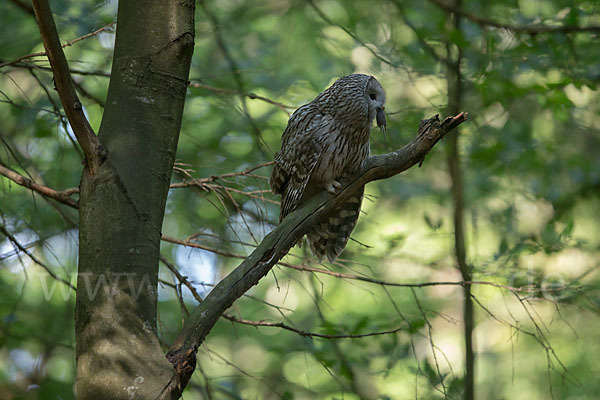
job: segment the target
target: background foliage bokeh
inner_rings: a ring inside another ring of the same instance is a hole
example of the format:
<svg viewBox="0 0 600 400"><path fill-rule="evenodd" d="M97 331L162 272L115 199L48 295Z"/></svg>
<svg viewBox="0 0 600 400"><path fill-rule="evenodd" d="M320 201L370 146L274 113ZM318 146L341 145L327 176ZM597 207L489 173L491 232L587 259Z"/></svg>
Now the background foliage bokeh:
<svg viewBox="0 0 600 400"><path fill-rule="evenodd" d="M598 278L600 187L600 60L599 31L530 34L509 27L600 26L600 3L594 0L540 0L462 1L461 30L452 30L438 1L314 1L275 0L259 1L199 1L196 18L196 43L173 183L239 171L272 160L290 111L305 103L342 75L359 72L375 75L387 91L388 130L387 141L375 130L371 140L373 153L383 153L408 143L422 118L444 112L447 104L446 53L460 48L462 56L463 101L459 108L470 113L470 120L460 128L460 156L463 169L468 262L473 268L474 280L523 289L516 291L483 283L475 285L476 394L484 399L591 399L600 392L597 336L600 329ZM323 339L304 336L276 327L254 327L222 319L199 351L199 366L184 396L191 398L392 398L461 398L463 369L462 286L438 285L416 288L380 284L461 281L454 257L451 185L444 143L435 147L422 166L388 180L368 184L362 215L353 237L338 263L319 265L304 248L295 248L284 262L353 276L344 278L279 266L228 311L235 319L281 322L302 331L331 335L359 334L402 329L398 332L356 339ZM0 232L0 398L72 398L75 375L73 322L74 292L53 279ZM194 283L200 296L240 261L231 255L246 255L277 222L278 206L267 190L268 165L247 174L212 180L192 189L171 189L162 234L201 245L205 250L163 242L162 255ZM36 57L0 67L0 163L31 179L58 190L78 187L82 160L61 112L46 58ZM77 212L0 177L0 224L35 257L60 276L75 283L77 255ZM110 70L114 32L112 28L65 49L86 112L95 130L100 126ZM34 18L12 1L0 2L0 64L43 49ZM52 5L62 42L85 35L116 19L116 1L56 1ZM158 331L166 347L173 340L195 298L162 264Z"/></svg>

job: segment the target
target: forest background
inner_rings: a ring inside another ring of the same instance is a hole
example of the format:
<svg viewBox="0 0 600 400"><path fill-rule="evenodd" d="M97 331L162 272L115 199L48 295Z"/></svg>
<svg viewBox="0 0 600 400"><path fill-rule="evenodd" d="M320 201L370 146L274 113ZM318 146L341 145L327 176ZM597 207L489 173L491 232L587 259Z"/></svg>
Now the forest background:
<svg viewBox="0 0 600 400"><path fill-rule="evenodd" d="M362 216L346 250L335 264L317 262L305 247L296 248L258 284L232 306L212 330L198 351L198 366L184 394L188 398L345 398L469 398L469 379L478 399L593 399L600 391L599 343L600 155L600 3L594 0L408 1L199 1L196 8L195 43L176 158L165 210L158 292L158 336L166 352L196 303L277 225L278 198L270 194L266 177L291 111L311 100L340 76L357 72L375 75L387 92L388 131L386 140L374 129L371 138L372 153L381 154L401 147L413 139L420 121L435 114L445 116L468 110L470 120L438 144L420 166L395 177L367 184ZM77 189L82 175L82 154L57 95L44 51L31 5L21 0L0 2L0 398L75 399L75 291L78 255ZM51 7L64 48L85 115L96 133L103 116L113 57L117 1L55 1ZM62 200L28 189L18 177L61 192ZM466 335L474 341L465 347Z"/></svg>

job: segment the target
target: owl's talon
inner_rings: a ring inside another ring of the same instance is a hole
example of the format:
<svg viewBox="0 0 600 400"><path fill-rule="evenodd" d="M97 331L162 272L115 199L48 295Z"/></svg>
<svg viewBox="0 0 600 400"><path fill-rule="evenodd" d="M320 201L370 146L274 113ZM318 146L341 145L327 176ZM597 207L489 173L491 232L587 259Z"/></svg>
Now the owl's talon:
<svg viewBox="0 0 600 400"><path fill-rule="evenodd" d="M325 187L328 192L332 194L336 194L337 192L342 186L338 181L333 180L329 182Z"/></svg>

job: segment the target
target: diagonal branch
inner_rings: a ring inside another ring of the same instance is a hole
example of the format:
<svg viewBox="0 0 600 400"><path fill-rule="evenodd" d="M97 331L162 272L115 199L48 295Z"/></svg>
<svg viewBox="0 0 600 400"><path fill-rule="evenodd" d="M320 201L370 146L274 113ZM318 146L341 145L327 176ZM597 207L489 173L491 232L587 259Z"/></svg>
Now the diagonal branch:
<svg viewBox="0 0 600 400"><path fill-rule="evenodd" d="M405 327L399 327L391 330L381 331L377 331L359 334L341 334L333 335L304 331L285 324L281 322L257 321L248 320L225 314L223 316L230 321L246 325L258 327L275 327L290 331L304 337L313 337L327 339L344 339L348 338L353 339L358 339L373 336L377 336L394 334L407 329Z"/></svg>
<svg viewBox="0 0 600 400"><path fill-rule="evenodd" d="M385 335L397 333L407 327L399 327L391 330L370 332L359 334L339 334L337 335L323 334L301 330L281 322L273 322L261 320L259 321L248 320L224 313L222 317L230 321L235 323L257 327L275 327L290 331L304 337L314 337L326 339L346 339L344 338L356 339L373 336ZM174 265L169 262L160 254L160 259L175 276L179 282L179 286L166 282L162 282L165 284L176 289L181 285L185 285L190 291L198 303L201 303L203 300L194 286L187 278L180 273Z"/></svg>
<svg viewBox="0 0 600 400"><path fill-rule="evenodd" d="M187 319L183 329L167 353L167 357L179 375L181 384L176 390L183 390L195 368L196 360L196 351L219 318L231 305L249 289L258 283L304 234L331 210L338 206L368 182L388 178L408 169L416 164L421 163L434 145L450 131L467 120L467 113L461 113L453 117L440 121L437 115L420 123L417 137L410 143L401 149L384 155L370 157L359 173L347 180L339 193L335 195L325 192L319 193L304 205L286 217L278 227L265 237L261 244L235 269L217 285Z"/></svg>
<svg viewBox="0 0 600 400"><path fill-rule="evenodd" d="M240 99L243 113L259 143L259 150L264 153L264 149L263 146L268 149L268 145L264 139L260 130L252 116L250 114L244 93L245 91L245 85L238 64L231 54L225 42L220 22L212 11L207 6L205 0L201 0L199 3L208 19L212 28L216 43L223 56L227 62L234 81L240 93Z"/></svg>
<svg viewBox="0 0 600 400"><path fill-rule="evenodd" d="M216 93L236 95L247 97L250 99L255 99L260 100L273 105L277 107L286 113L290 116L290 112L287 110L297 108L297 107L288 105L278 102L266 97L258 95L252 92L249 93L236 90L229 89L216 87L209 85L197 82L193 82L188 86L195 88L204 89Z"/></svg>
<svg viewBox="0 0 600 400"><path fill-rule="evenodd" d="M44 46L53 72L55 84L64 109L78 142L83 150L90 173L95 174L102 161L102 148L83 111L82 105L77 97L70 73L68 64L61 45L48 0L33 0L33 6Z"/></svg>
<svg viewBox="0 0 600 400"><path fill-rule="evenodd" d="M365 48L377 59L384 63L393 67L398 65L392 61L387 59L381 55L377 52L357 35L353 32L341 25L334 22L326 16L324 12L315 4L313 0L309 0L308 3L314 10L319 16L322 19L328 24L332 26L336 26L342 30L354 40L359 44Z"/></svg>
<svg viewBox="0 0 600 400"><path fill-rule="evenodd" d="M48 197L65 204L73 208L78 209L79 207L78 203L74 200L70 198L71 195L78 192L78 188L61 191L57 191L49 187L36 183L29 179L6 167L0 162L0 175L2 175L19 185L32 190L46 197Z"/></svg>
<svg viewBox="0 0 600 400"><path fill-rule="evenodd" d="M29 251L7 230L5 226L0 225L0 233L7 237L10 242L15 246L17 250L26 254L33 262L41 267L54 279L62 283L67 286L76 292L76 288L67 280L55 274L49 267L36 257Z"/></svg>
<svg viewBox="0 0 600 400"><path fill-rule="evenodd" d="M68 47L80 41L84 40L88 38L96 35L108 29L113 26L117 22L112 22L92 32L86 34L75 39L68 41L61 45L62 48ZM33 57L40 57L47 56L47 52L38 52L25 55L13 60L0 63L0 68L6 66L13 65Z"/></svg>
<svg viewBox="0 0 600 400"><path fill-rule="evenodd" d="M397 0L392 0L398 10L400 17L404 23L406 25L412 30L416 37L419 43L424 50L431 55L433 59L439 62L442 62L447 65L451 62L447 58L439 54L425 39L419 32L418 28L410 20L407 16L401 3Z"/></svg>
<svg viewBox="0 0 600 400"><path fill-rule="evenodd" d="M465 18L480 26L485 27L487 26L496 28L505 29L518 33L525 33L534 36L538 34L551 33L564 33L562 34L585 32L600 32L600 25L591 25L582 27L573 25L553 26L542 25L540 24L524 25L520 26L507 23L503 23L473 14L470 13L463 10L459 7L450 4L443 0L429 0L440 8L447 12L452 13Z"/></svg>
<svg viewBox="0 0 600 400"><path fill-rule="evenodd" d="M16 6L20 8L25 12L33 16L34 15L34 11L31 5L32 4L28 4L29 2L22 0L11 0Z"/></svg>

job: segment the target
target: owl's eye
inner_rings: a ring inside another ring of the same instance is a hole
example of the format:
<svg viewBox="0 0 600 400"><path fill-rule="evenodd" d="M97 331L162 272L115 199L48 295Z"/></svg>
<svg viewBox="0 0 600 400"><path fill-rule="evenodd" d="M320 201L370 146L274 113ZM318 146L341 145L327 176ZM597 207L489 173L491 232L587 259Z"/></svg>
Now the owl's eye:
<svg viewBox="0 0 600 400"><path fill-rule="evenodd" d="M371 100L375 100L376 98L376 94L374 93L370 93L369 96Z"/></svg>

